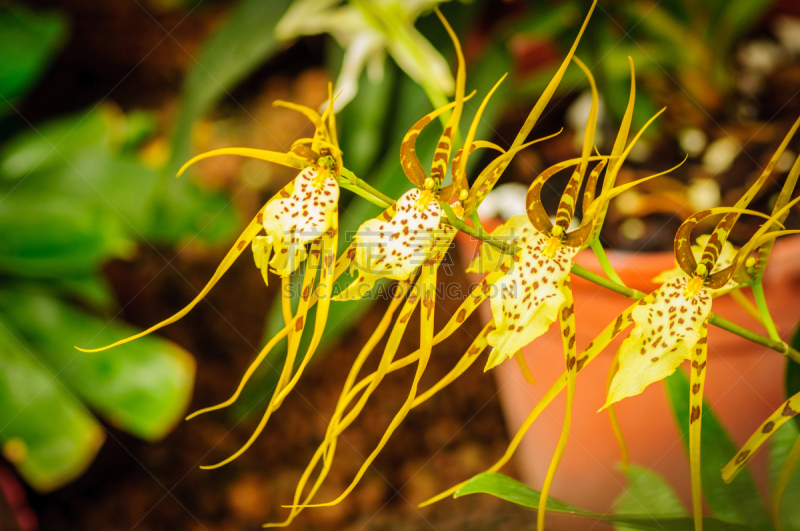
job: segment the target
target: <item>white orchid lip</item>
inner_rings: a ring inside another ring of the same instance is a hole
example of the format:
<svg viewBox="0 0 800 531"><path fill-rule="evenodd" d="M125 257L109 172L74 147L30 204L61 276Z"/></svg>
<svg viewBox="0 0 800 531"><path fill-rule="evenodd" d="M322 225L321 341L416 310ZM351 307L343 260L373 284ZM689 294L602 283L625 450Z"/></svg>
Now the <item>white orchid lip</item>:
<svg viewBox="0 0 800 531"><path fill-rule="evenodd" d="M672 374L683 361L691 358L692 350L702 338L701 328L708 319L711 309L711 294L697 277L678 276L667 281L654 293L655 297L651 302L636 307L631 314L635 326L620 348L619 353L619 369L612 382L605 407L624 398L641 393L647 386Z"/></svg>
<svg viewBox="0 0 800 531"><path fill-rule="evenodd" d="M553 245L553 237L541 233L531 224L526 215L512 217L503 227L492 233L499 235L513 235L514 242L521 249L510 265L503 276L494 283L495 291L490 303L496 329L488 335L489 344L494 347L486 366L486 370L491 369L543 334L558 317L558 313L565 299L561 289L569 275L573 257L578 249L562 245L557 241Z"/></svg>
<svg viewBox="0 0 800 531"><path fill-rule="evenodd" d="M333 174L323 168L308 167L299 173L295 180L292 192L287 196L269 203L264 210L262 223L266 232L266 240L274 253L269 265L281 276L291 273L297 269L306 256L305 245L319 239L333 227L333 218L336 214L339 196L339 186Z"/></svg>
<svg viewBox="0 0 800 531"><path fill-rule="evenodd" d="M396 203L396 212L391 219L376 218L363 223L354 237L353 245L356 249L353 264L361 273L398 280L406 280L427 260L438 250L441 240L455 231L443 223L444 212L429 192L412 189L404 194Z"/></svg>

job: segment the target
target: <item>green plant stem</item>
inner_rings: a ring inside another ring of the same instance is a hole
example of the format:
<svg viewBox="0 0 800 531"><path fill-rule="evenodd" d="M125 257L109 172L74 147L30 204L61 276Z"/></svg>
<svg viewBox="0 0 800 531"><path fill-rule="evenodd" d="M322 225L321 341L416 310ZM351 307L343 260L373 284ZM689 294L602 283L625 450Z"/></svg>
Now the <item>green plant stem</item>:
<svg viewBox="0 0 800 531"><path fill-rule="evenodd" d="M481 230L485 232L485 228L483 226L481 222L478 214L476 210L474 210L469 216L469 218L472 222L474 227Z"/></svg>
<svg viewBox="0 0 800 531"><path fill-rule="evenodd" d="M519 252L519 248L500 239L494 237L485 231L481 225L474 227L466 223L455 214L450 205L445 202L439 201L440 207L444 210L447 217L447 222L456 229L484 242L491 245L503 253L513 255Z"/></svg>
<svg viewBox="0 0 800 531"><path fill-rule="evenodd" d="M769 336L774 340L781 341L776 327L769 311L765 297L761 280L760 279L752 283L751 287L759 314L761 317L762 323L768 332Z"/></svg>
<svg viewBox="0 0 800 531"><path fill-rule="evenodd" d="M396 202L395 200L385 195L359 178L352 172L345 168L341 168L342 177L338 179L339 185L344 188L351 191L377 205L383 208L387 208Z"/></svg>
<svg viewBox="0 0 800 531"><path fill-rule="evenodd" d="M608 278L621 285L625 285L612 266L599 239L600 238L595 238L590 245L591 248Z"/></svg>
<svg viewBox="0 0 800 531"><path fill-rule="evenodd" d="M776 330L774 337L770 331L771 337L765 337L727 320L711 312L709 320L711 324L778 352L800 364L800 353L779 339ZM494 237L485 231L482 226L473 227L455 215L450 205L440 201L440 205L446 214L448 224L459 230L496 248L506 254L516 254L520 248ZM345 168L341 168L343 177L338 179L341 186L384 208L388 208L395 201L369 185ZM639 300L647 296L643 292L627 287L621 282L596 274L581 266L573 263L570 271L578 276L603 287L632 299ZM754 283L753 290L761 311L761 305ZM763 302L763 289L760 289L761 302ZM769 321L774 330L774 325L770 317ZM604 251L601 255L608 261ZM612 276L603 268L607 275ZM613 271L608 263L609 270ZM598 255L598 259L603 263Z"/></svg>

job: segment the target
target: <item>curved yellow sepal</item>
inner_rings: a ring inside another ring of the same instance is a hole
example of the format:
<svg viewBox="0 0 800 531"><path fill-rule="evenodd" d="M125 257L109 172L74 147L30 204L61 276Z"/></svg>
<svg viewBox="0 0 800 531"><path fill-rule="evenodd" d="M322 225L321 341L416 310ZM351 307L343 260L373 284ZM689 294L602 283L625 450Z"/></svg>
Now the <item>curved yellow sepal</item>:
<svg viewBox="0 0 800 531"><path fill-rule="evenodd" d="M249 148L221 148L197 155L184 164L177 173L175 177L180 177L189 167L201 160L213 157L227 155L232 155L258 159L283 165L292 168L301 169L309 165L311 161L306 161L291 153L285 153Z"/></svg>

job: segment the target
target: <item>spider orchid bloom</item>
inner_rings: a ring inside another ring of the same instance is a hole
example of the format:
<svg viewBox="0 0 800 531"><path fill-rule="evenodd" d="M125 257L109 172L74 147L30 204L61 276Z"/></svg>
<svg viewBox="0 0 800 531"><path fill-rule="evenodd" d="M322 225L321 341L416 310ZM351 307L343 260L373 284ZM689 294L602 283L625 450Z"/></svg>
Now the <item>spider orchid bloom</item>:
<svg viewBox="0 0 800 531"><path fill-rule="evenodd" d="M745 209L767 178L800 123L799 119L784 140L759 178L733 207L717 208L701 211L688 218L676 232L675 253L682 275L666 274L668 280L654 292L617 318L614 324L615 335L632 323L634 327L617 352L618 369L609 387L605 408L624 398L641 393L647 386L672 374L683 361L691 361L690 376L691 389L690 404L690 460L695 528L702 529L702 490L700 474L700 438L703 390L707 363L707 328L711 315L712 297L742 286L738 282L752 252L777 237L794 231L771 230L800 198L788 203L770 216ZM730 231L742 213L764 217L768 220L733 258L722 259ZM692 230L700 221L715 214L724 214L706 243L698 260L689 242Z"/></svg>
<svg viewBox="0 0 800 531"><path fill-rule="evenodd" d="M173 316L140 333L100 349L86 350L90 352L108 349L146 335L183 317L208 293L248 244L252 243L255 261L266 279L269 270L280 276L284 284L303 261L308 261L304 275L302 293L296 314L291 315L291 308L285 305L286 327L264 347L246 373L233 396L221 404L195 412L187 418L228 406L236 400L251 375L278 341L289 335L288 354L276 390L262 419L254 433L244 446L231 457L215 465L202 468L215 468L231 461L247 449L263 429L269 417L295 385L318 345L327 319L333 282L346 268L346 264L334 261L338 237L338 218L339 178L342 168L341 152L338 147L334 114L331 107L321 116L313 109L284 102L275 103L296 110L307 116L315 126L314 138L298 140L288 154L248 148L228 148L216 150L196 156L180 168L179 176L191 165L202 159L224 155L246 156L280 164L300 170L299 174L264 205L238 238L236 244L226 255L209 282L192 302ZM293 372L308 309L319 301L312 341L298 369ZM318 272L322 289L312 290ZM264 229L266 236L258 235Z"/></svg>
<svg viewBox="0 0 800 531"><path fill-rule="evenodd" d="M513 238L521 250L500 269L506 274L494 282L495 294L490 300L495 330L488 335L488 343L494 347L484 370L491 369L510 357L515 357L525 375L530 374L520 350L546 332L557 319L560 325L568 377L567 404L563 431L543 485L538 514L538 527L543 530L547 496L568 439L577 371L576 329L570 279L573 257L582 249L590 245L604 216L610 199L641 182L669 172L675 168L614 188L616 177L627 156L646 128L658 115L651 118L630 144L626 146L629 123L626 119L617 138L611 157L602 158L590 176L583 205L583 217L577 229L567 231L574 217L579 191L590 160L589 154L593 145L597 114L598 97L594 81L588 69L578 59L573 58L589 78L593 99L583 143L582 157L551 167L538 176L530 187L527 198L527 214L514 217L493 234L500 239ZM576 166L560 202L553 225L542 205L540 197L543 186L556 172L571 166ZM594 193L600 173L610 158L611 166L605 180L604 191L595 200ZM632 115L635 89L633 85L626 115Z"/></svg>
<svg viewBox="0 0 800 531"><path fill-rule="evenodd" d="M454 81L446 60L426 38L414 28L414 22L424 12L445 0L352 0L346 3L339 0L300 0L293 3L276 26L276 36L282 40L290 40L305 35L329 33L344 50L342 69L336 82L335 90L339 95L336 101L336 111L340 110L356 96L359 77L365 67L370 79L378 82L383 76L383 70L387 52L409 77L422 86L436 107L444 106L447 96L453 92Z"/></svg>
<svg viewBox="0 0 800 531"><path fill-rule="evenodd" d="M438 14L454 43L458 60L458 69L455 101L430 113L415 124L405 136L401 148L401 164L410 181L416 186L378 217L362 224L347 255L357 274L354 282L338 295L338 299L362 298L377 279L383 277L398 280L398 290L389 310L353 364L325 437L298 483L290 513L285 521L271 526L287 526L304 507L329 506L338 503L351 492L408 412L454 380L472 364L487 345L486 337L493 327L487 325L449 374L424 393L417 393L418 385L430 357L432 346L444 340L456 330L485 298L485 281L475 290L447 325L434 336L433 327L434 295L437 269L456 232L452 224L464 216L463 203L469 193L466 174L468 156L478 148L491 148L502 153L477 178L483 179L531 143L519 145L506 152L494 144L475 140L477 127L488 101L503 79L496 84L480 105L465 140L464 147L458 150L450 163L451 148L464 103L470 96L464 97L465 75L464 59L457 37L437 9ZM415 362L417 367L409 395L374 451L368 456L355 478L343 493L332 502L312 505L312 500L330 470L339 435L357 418L367 401L386 374ZM415 145L418 135L431 121L452 108L436 149L430 173L425 172L416 154ZM419 351L400 360L394 358L409 320L420 300L421 337ZM392 328L377 370L359 381L357 377L366 360L389 328L396 311L400 314ZM321 460L322 467L309 492L304 495L304 491ZM442 186L449 165L454 182L446 186Z"/></svg>
<svg viewBox="0 0 800 531"><path fill-rule="evenodd" d="M572 376L582 366L569 353L574 351L574 315L568 277L572 256L583 246L589 243L604 215L609 200L636 183L614 188L614 180L621 164L636 140L626 148L627 138L631 121L635 88L632 83L631 96L622 125L610 157L590 157L596 122L598 97L591 74L580 61L574 58L575 51L596 4L594 1L573 45L512 144L509 153L521 147L558 86L570 62L574 60L585 71L593 90L593 102L581 157L552 167L538 177L528 193L528 216L515 217L492 233L492 243L522 243L522 248L512 249L511 256L491 254L491 247L485 244L480 247L480 255L467 271L487 274L480 287L481 291L475 298L480 302L494 290L496 300L492 300L493 320L487 335L487 342L495 348L487 364L488 369L518 352L520 348L542 333L558 316L562 316L562 328L567 331L563 343ZM562 199L555 228L541 206L539 197L543 184L558 171L577 165ZM474 213L509 163L507 159L497 158L478 176L463 202L466 215ZM579 229L566 234L575 210L577 195L590 160L602 161L590 175L584 202L584 221ZM529 423L520 430L504 455L489 471L496 471L507 463L528 427ZM602 194L595 200L594 193L600 173L608 160L616 161L605 177ZM461 487L461 483L421 504L428 505L452 494ZM532 300L535 292L537 296L538 305L534 308ZM522 372L529 376L528 368L521 363ZM464 304L468 307L476 303L471 299ZM542 508L539 527L543 526ZM463 319L463 313L459 311L456 316ZM511 298L515 291L519 299ZM525 327L534 329L531 335ZM529 336L520 341L521 335ZM522 356L515 356L520 363Z"/></svg>
<svg viewBox="0 0 800 531"><path fill-rule="evenodd" d="M458 203L451 207L448 201L455 196L466 197L466 193L456 192L458 186L466 186L466 177L455 179L453 185L441 186L450 165L454 176L464 169L468 155L479 147L499 148L487 142L474 142L475 132L483 111L498 83L483 101L472 124L463 149L458 151L450 164L451 148L461 115L464 101L465 65L460 45L451 27L437 9L437 14L453 40L458 58L458 69L455 101L428 114L414 125L405 136L401 148L401 164L410 181L416 185L378 217L363 224L357 232L348 256L356 273L355 280L336 298L347 299L363 297L379 277L398 280L398 289L388 312L353 364L324 439L298 484L289 518L275 526L288 525L304 507L336 505L352 491L409 411L459 376L485 348L487 329L480 336L449 375L425 393L418 393L419 382L427 366L433 344L445 339L464 322L467 312L466 308L434 337L433 324L437 270L456 232L446 218L455 210L462 210ZM383 437L344 492L333 501L321 504L311 504L313 498L330 469L339 436L357 417L367 401L387 373L414 362L418 364L408 397L395 416ZM415 145L418 135L432 120L452 108L434 155L430 174L425 172L416 154ZM402 360L394 359L409 320L420 301L420 349ZM399 313L375 372L358 382L357 377L365 362L389 328L395 313ZM309 493L303 497L304 488L321 459L323 466ZM518 150L500 155L511 158Z"/></svg>
<svg viewBox="0 0 800 531"><path fill-rule="evenodd" d="M735 456L722 470L722 478L727 483L731 482L746 465L767 439L781 426L800 412L800 392L791 397L774 412L751 436ZM782 465L775 484L772 503L772 516L776 529L783 530L780 513L780 506L784 492L800 461L800 438L793 446ZM778 223L783 223L789 212L779 213L789 201L792 192L800 175L800 157L798 157L787 178L773 210L773 215ZM762 274L771 250L772 240L758 248L758 259L751 269L746 267L747 281L758 281Z"/></svg>

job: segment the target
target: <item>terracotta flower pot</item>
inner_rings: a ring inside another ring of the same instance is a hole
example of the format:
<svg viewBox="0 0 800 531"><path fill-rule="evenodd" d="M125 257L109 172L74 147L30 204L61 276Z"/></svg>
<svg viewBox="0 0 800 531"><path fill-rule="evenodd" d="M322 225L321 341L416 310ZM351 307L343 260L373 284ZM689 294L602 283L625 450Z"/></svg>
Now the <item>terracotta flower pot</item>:
<svg viewBox="0 0 800 531"><path fill-rule="evenodd" d="M626 334L620 335L596 360L581 371L578 378L570 439L551 489L551 496L597 511L607 511L626 485L618 467L620 453L606 413L597 411L605 402L606 381L611 360ZM786 361L780 354L712 326L709 330L708 365L705 396L738 445L744 443L752 432L784 399L783 379ZM617 414L628 444L631 463L651 468L663 475L690 507L690 482L688 462L663 386L655 383L639 396L628 398L617 404ZM514 360L508 360L492 370L498 386L509 432L513 435L548 388L564 372L564 359L558 326L554 324L549 331L522 350L538 385L528 384ZM767 302L782 337L788 338L800 318L800 238L787 238L776 243L764 281ZM535 488L541 488L563 424L564 398L563 392L533 424L515 455L523 480ZM578 350L582 349L632 301L574 275L572 281L576 313ZM673 253L619 253L609 254L612 264L626 285L647 293L658 287L650 280L662 271L674 267ZM713 311L730 320L766 335L762 327L727 295L714 300ZM767 488L766 451L753 459L751 468L763 493ZM590 270L603 273L591 250L577 254L575 261ZM465 259L473 256L478 244L467 237L460 241L460 253ZM491 307L485 302L479 310L486 323L491 319Z"/></svg>

